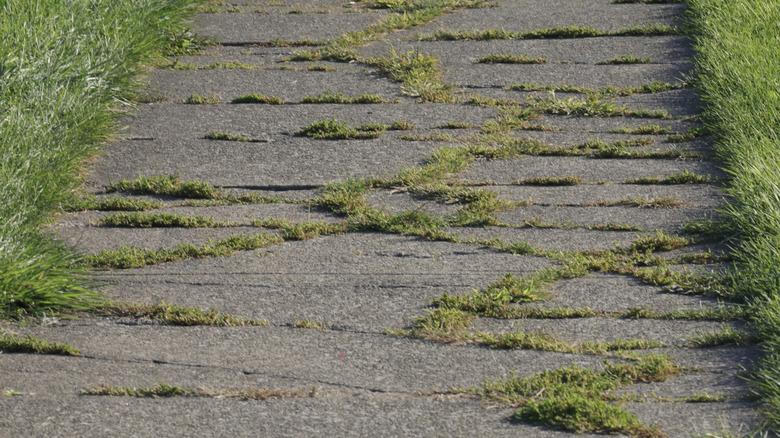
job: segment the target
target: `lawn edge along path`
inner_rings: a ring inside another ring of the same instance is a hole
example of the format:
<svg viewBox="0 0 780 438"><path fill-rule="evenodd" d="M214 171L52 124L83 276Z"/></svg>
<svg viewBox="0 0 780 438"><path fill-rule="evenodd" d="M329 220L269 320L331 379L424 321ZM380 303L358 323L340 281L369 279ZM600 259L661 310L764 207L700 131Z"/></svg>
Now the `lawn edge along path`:
<svg viewBox="0 0 780 438"><path fill-rule="evenodd" d="M74 254L40 231L71 197L81 184L83 163L98 152L102 143L111 137L122 106L133 98L143 66L163 54L182 54L197 49L198 43L183 24L203 0L104 0L60 2L10 0L0 4L0 80L0 190L3 200L0 210L0 318L15 318L90 309L100 302L100 296L91 290Z"/></svg>
<svg viewBox="0 0 780 438"><path fill-rule="evenodd" d="M763 402L767 430L780 431L780 168L780 95L777 91L780 86L780 41L777 24L780 20L780 8L777 3L754 0L688 0L690 29L696 49L697 84L704 106L703 118L707 130L716 136L716 150L729 177L727 192L731 199L724 210L734 242L733 251L734 263L724 277L734 297L749 303L748 316L760 340L764 355L752 375L753 388Z"/></svg>

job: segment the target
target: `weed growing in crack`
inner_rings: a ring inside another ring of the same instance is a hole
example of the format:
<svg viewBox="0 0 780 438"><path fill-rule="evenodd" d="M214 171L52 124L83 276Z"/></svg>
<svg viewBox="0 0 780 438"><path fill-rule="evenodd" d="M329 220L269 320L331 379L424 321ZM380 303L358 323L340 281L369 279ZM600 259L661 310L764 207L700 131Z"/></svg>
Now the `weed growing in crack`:
<svg viewBox="0 0 780 438"><path fill-rule="evenodd" d="M445 294L433 301L432 305L437 308L450 309L485 316L504 313L511 303L522 303L542 300L547 296L532 281L515 277L511 274L507 274L500 280L491 284L487 288L463 295L451 295Z"/></svg>
<svg viewBox="0 0 780 438"><path fill-rule="evenodd" d="M624 106L620 106L610 101L606 100L594 94L588 96L584 99L572 97L563 99L554 96L544 97L537 97L533 96L528 98L528 103L531 107L540 112L552 115L559 115L589 117L631 117L665 119L670 119L671 115L665 110L654 110L630 109Z"/></svg>
<svg viewBox="0 0 780 438"><path fill-rule="evenodd" d="M210 242L200 246L189 244L181 244L171 248L148 249L126 246L111 250L106 250L97 254L85 256L85 263L94 268L107 268L122 269L135 268L162 263L195 258L228 256L238 251L261 249L273 245L279 244L284 241L282 237L272 234L263 233L254 235L238 235Z"/></svg>
<svg viewBox="0 0 780 438"><path fill-rule="evenodd" d="M627 87L617 87L611 86L599 88L591 88L567 84L544 85L533 83L523 83L513 84L508 87L509 90L518 91L530 91L541 92L539 91L562 93L572 93L605 96L619 96L623 97L638 94L651 94L680 89L687 87L688 83L675 83L677 84L656 81L639 86Z"/></svg>
<svg viewBox="0 0 780 438"><path fill-rule="evenodd" d="M702 175L686 170L679 173L665 177L645 177L627 181L626 184L653 185L668 185L691 184L708 184L713 180L707 175Z"/></svg>
<svg viewBox="0 0 780 438"><path fill-rule="evenodd" d="M207 133L204 137L204 139L219 141L240 142L250 142L252 143L265 142L265 140L258 139L244 134L220 131L214 131Z"/></svg>
<svg viewBox="0 0 780 438"><path fill-rule="evenodd" d="M175 61L169 64L161 66L160 67L176 70L253 70L258 68L258 65L245 63L232 60L234 61L222 61L204 64L182 63Z"/></svg>
<svg viewBox="0 0 780 438"><path fill-rule="evenodd" d="M390 32L398 30L406 29L424 24L447 12L455 9L473 7L480 7L485 4L485 0L432 0L424 2L407 2L401 1L374 3L384 9L390 9L390 13L377 22L361 30L347 32L328 42L319 50L301 50L288 57L287 61L314 61L323 60L339 62L347 62L360 60L356 48L380 38Z"/></svg>
<svg viewBox="0 0 780 438"><path fill-rule="evenodd" d="M292 241L301 240L306 240L325 235L343 234L346 230L346 224L342 223L332 224L334 223L317 222L293 223L282 219L268 219L264 220L257 220L253 221L253 225L259 227L280 230L284 239Z"/></svg>
<svg viewBox="0 0 780 438"><path fill-rule="evenodd" d="M581 433L620 433L641 437L663 437L663 433L656 428L643 425L635 416L618 405L604 401L610 392L631 384L665 381L681 371L668 357L659 355L648 355L638 358L634 363L605 363L604 369L599 371L573 366L547 371L528 377L511 376L505 379L485 382L481 388L470 391L487 398L519 406L512 417L516 421Z"/></svg>
<svg viewBox="0 0 780 438"><path fill-rule="evenodd" d="M736 330L731 326L725 325L720 330L697 335L689 339L688 343L697 348L705 348L726 345L743 345L754 342L753 338L750 334Z"/></svg>
<svg viewBox="0 0 780 438"><path fill-rule="evenodd" d="M588 204L585 206L602 207L628 207L651 208L676 208L680 207L684 204L676 198L670 197L647 198L639 197L634 198L628 198L624 199L599 201Z"/></svg>
<svg viewBox="0 0 780 438"><path fill-rule="evenodd" d="M168 213L154 213L154 214L138 212L120 213L105 216L100 220L101 225L109 227L128 228L155 228L164 227L187 228L210 228L236 226L235 224L228 222L214 220L213 218L202 216L192 216Z"/></svg>
<svg viewBox="0 0 780 438"><path fill-rule="evenodd" d="M55 343L32 336L21 336L9 333L0 332L0 353L15 353L38 354L74 356L80 356L79 350L67 344Z"/></svg>
<svg viewBox="0 0 780 438"><path fill-rule="evenodd" d="M402 53L392 50L388 56L368 59L366 63L379 69L393 80L402 83L402 92L413 97L419 97L422 102L430 102L447 103L453 101L451 93L451 86L443 82L441 69L437 57L413 51Z"/></svg>
<svg viewBox="0 0 780 438"><path fill-rule="evenodd" d="M219 96L213 95L206 96L202 95L191 94L184 102L185 104L202 105L211 105L218 104L222 101Z"/></svg>
<svg viewBox="0 0 780 438"><path fill-rule="evenodd" d="M650 36L673 35L678 34L677 28L663 24L651 24L647 25L629 27L612 31L604 31L591 27L574 25L539 29L521 32L508 31L501 29L492 29L477 31L459 31L439 30L433 34L420 36L417 40L424 41L487 40L560 39L625 36Z"/></svg>
<svg viewBox="0 0 780 438"><path fill-rule="evenodd" d="M673 132L668 128L655 124L650 124L632 128L621 128L610 131L613 133L621 134L638 135L655 135L672 134Z"/></svg>
<svg viewBox="0 0 780 438"><path fill-rule="evenodd" d="M338 70L334 67L326 65L318 64L311 64L306 67L307 72L308 71L319 72L334 72Z"/></svg>
<svg viewBox="0 0 780 438"><path fill-rule="evenodd" d="M315 122L303 128L298 135L321 140L367 139L376 139L388 128L384 126L369 126L361 128L355 128L351 127L344 122L334 119L327 119Z"/></svg>
<svg viewBox="0 0 780 438"><path fill-rule="evenodd" d="M191 307L185 307L164 303L150 305L144 304L110 303L97 309L93 312L102 316L124 318L147 319L163 325L178 326L204 326L227 327L260 326L268 326L268 321L251 319L240 316L223 313L213 309L204 310Z"/></svg>
<svg viewBox="0 0 780 438"><path fill-rule="evenodd" d="M657 231L655 235L638 237L629 247L629 251L643 253L647 252L670 251L682 248L691 244L692 243L690 239L683 237L670 235L662 231Z"/></svg>
<svg viewBox="0 0 780 438"><path fill-rule="evenodd" d="M307 104L374 104L385 103L386 101L383 97L375 94L366 94L355 96L348 96L342 93L336 93L331 91L327 91L317 96L307 96L303 98L301 102Z"/></svg>
<svg viewBox="0 0 780 438"><path fill-rule="evenodd" d="M162 195L186 198L203 199L213 199L217 197L218 193L217 189L212 185L206 182L200 181L182 181L178 176L153 176L151 177L139 177L133 180L121 180L108 186L106 190L108 193L119 192L140 195Z"/></svg>
<svg viewBox="0 0 780 438"><path fill-rule="evenodd" d="M705 135L704 129L700 128L695 128L686 132L680 133L673 133L666 137L665 142L670 143L680 143L689 142L701 137Z"/></svg>
<svg viewBox="0 0 780 438"><path fill-rule="evenodd" d="M598 65L615 65L638 64L648 64L652 62L650 58L644 57L639 57L631 55L623 55L618 57L610 59L609 60L596 63Z"/></svg>
<svg viewBox="0 0 780 438"><path fill-rule="evenodd" d="M471 129L477 127L471 123L460 121L450 121L435 128L439 129L451 129L455 130L460 129Z"/></svg>
<svg viewBox="0 0 780 438"><path fill-rule="evenodd" d="M162 176L139 177L131 180L121 180L110 185L105 189L109 193L119 192L137 195L166 196L188 199L178 205L197 207L237 204L248 204L289 203L293 204L309 202L279 197L262 195L252 192L236 194L221 191L208 182L197 180L183 180L177 176ZM156 205L162 208L162 204L155 201L149 201ZM124 206L126 202L120 202L118 206ZM133 206L135 201L128 205ZM142 203L138 205L146 205Z"/></svg>
<svg viewBox="0 0 780 438"><path fill-rule="evenodd" d="M532 57L524 55L500 54L494 54L482 57L477 60L477 63L488 64L544 64L547 62L545 58L539 57Z"/></svg>
<svg viewBox="0 0 780 438"><path fill-rule="evenodd" d="M582 184L582 179L577 176L562 176L560 177L544 177L530 178L513 182L513 184L519 185L542 186L573 186Z"/></svg>
<svg viewBox="0 0 780 438"><path fill-rule="evenodd" d="M235 98L230 102L233 104L258 104L281 105L285 102L279 97L275 96L271 96L254 93Z"/></svg>
<svg viewBox="0 0 780 438"><path fill-rule="evenodd" d="M157 209L164 207L162 202L144 199L134 199L112 196L103 196L99 197L92 195L86 195L78 197L72 197L66 200L61 206L62 210L68 212L77 212L90 210L99 211L143 211Z"/></svg>

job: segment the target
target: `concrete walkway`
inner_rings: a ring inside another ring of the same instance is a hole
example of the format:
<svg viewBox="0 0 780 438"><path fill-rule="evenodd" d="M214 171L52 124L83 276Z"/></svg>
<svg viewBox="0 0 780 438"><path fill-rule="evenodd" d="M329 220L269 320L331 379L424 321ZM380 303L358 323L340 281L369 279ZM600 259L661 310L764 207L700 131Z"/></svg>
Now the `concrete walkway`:
<svg viewBox="0 0 780 438"><path fill-rule="evenodd" d="M600 370L605 361L624 361L626 352L595 353L539 348L492 348L461 333L448 337L424 336L413 328L442 294L461 295L484 289L509 274L521 280L562 266L563 254L585 256L630 246L642 237L681 234L689 221L713 218L722 196L708 137L696 136L698 105L694 89L678 86L692 70L690 41L678 35L529 39L443 39L439 33L499 29L518 33L577 24L615 33L634 26L680 24L683 4L616 4L609 0L497 0L489 7L453 9L422 25L389 33L355 47L359 62L287 61L297 51L322 47L286 47L281 40L303 44L330 40L385 19L391 11L369 7L372 2L234 0L195 17L193 31L216 44L150 73L145 100L90 170L87 189L101 198L117 180L166 175L212 183L222 194L209 200L120 193L123 198L161 200L161 207L147 212L209 217L217 223L209 227L109 227L104 220L116 212L89 211L65 214L54 228L64 241L91 255L127 246L152 250L265 233L283 238L271 245L220 257L189 258L137 268L96 270L101 290L116 302L196 307L268 322L266 326L221 327L167 325L152 317L94 316L7 329L76 346L82 357L0 354L0 390L15 390L19 396L0 397L0 436L564 436L568 432L510 419L515 408L498 400L453 391L514 375L523 376L574 365ZM466 333L544 333L567 345L630 339L650 340L652 348L631 353L668 355L682 371L666 381L625 386L616 392L621 407L674 438L747 430L758 421L741 373L756 356L753 346L718 345L705 348L693 341L697 335L744 327L739 320L696 316L727 308L714 297L693 293L679 282L652 282L634 258L630 270L594 270L542 283L543 301L508 304L515 316L497 319L476 311ZM410 212L440 219L442 238L357 227L298 239L286 236L278 225L355 223L356 215L325 206L320 197L326 184L358 178L396 182L372 185L363 195L364 207L389 215ZM440 148L496 142L486 137L497 124L503 139L532 140L537 149L501 156L473 155L467 166L429 181L450 197L422 193L419 186L399 184L398 174L425 165ZM450 103L423 102L410 90L364 60L388 55L391 48L402 54L410 50L438 58L442 83L450 85ZM718 267L720 246L692 240L653 253L666 264L656 272L705 272ZM351 127L406 122L403 130L380 129L373 139L321 140L297 134L322 119L338 119ZM209 388L217 397L105 397L79 394L98 385L146 388L162 383L187 388ZM455 192L463 187L499 204L482 223L455 220L478 208ZM312 104L301 101L328 91L348 96L371 95L378 103ZM590 317L550 319L526 309L592 309ZM595 89L609 107L589 116L573 108ZM242 400L224 390L270 389L273 396L263 400ZM232 100L253 93L280 98L282 104L232 104ZM524 55L537 63L481 62L490 55ZM532 111L507 125L507 102ZM635 308L667 317L625 318ZM662 91L638 89L654 82L674 85ZM215 133L234 134L239 141L207 139ZM630 63L607 62L625 55L636 58ZM206 104L187 104L202 97Z"/></svg>

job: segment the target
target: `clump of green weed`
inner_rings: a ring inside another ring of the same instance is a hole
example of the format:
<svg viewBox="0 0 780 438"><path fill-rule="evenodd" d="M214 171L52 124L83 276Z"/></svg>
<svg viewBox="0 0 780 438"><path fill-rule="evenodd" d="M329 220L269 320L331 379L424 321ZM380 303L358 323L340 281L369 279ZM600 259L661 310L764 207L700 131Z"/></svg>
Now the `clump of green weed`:
<svg viewBox="0 0 780 438"><path fill-rule="evenodd" d="M628 207L651 208L677 208L682 206L684 204L679 199L671 197L659 197L655 198L636 197L623 199L598 201L587 205L589 206L610 207Z"/></svg>
<svg viewBox="0 0 780 438"><path fill-rule="evenodd" d="M150 228L165 227L188 228L209 228L231 226L232 224L215 220L213 218L201 216L191 216L169 213L158 213L154 214L138 212L120 213L105 216L101 220L101 225L109 227L132 228Z"/></svg>
<svg viewBox="0 0 780 438"><path fill-rule="evenodd" d="M54 343L32 336L20 336L8 333L0 332L0 353L17 353L40 354L75 356L80 356L79 350L67 344Z"/></svg>
<svg viewBox="0 0 780 438"><path fill-rule="evenodd" d="M477 62L485 64L544 64L547 62L545 58L539 57L532 57L524 55L498 54L492 54L494 55L489 55L479 58Z"/></svg>
<svg viewBox="0 0 780 438"><path fill-rule="evenodd" d="M219 96L213 95L206 96L202 95L192 94L185 100L184 104L204 105L208 105L219 104L221 100Z"/></svg>
<svg viewBox="0 0 780 438"><path fill-rule="evenodd" d="M744 332L736 330L731 326L726 325L717 331L699 334L689 339L688 341L692 346L700 348L712 347L726 345L743 345L752 341L752 336Z"/></svg>
<svg viewBox="0 0 780 438"><path fill-rule="evenodd" d="M679 173L665 177L645 177L627 181L626 184L655 185L667 185L690 184L706 184L712 181L708 175L702 175L686 170Z"/></svg>
<svg viewBox="0 0 780 438"><path fill-rule="evenodd" d="M324 235L341 234L346 231L345 224L335 224L323 222L315 222L293 223L285 220L277 219L269 219L265 220L259 220L253 221L253 225L259 227L281 230L284 240L307 240Z"/></svg>
<svg viewBox="0 0 780 438"><path fill-rule="evenodd" d="M119 269L138 268L149 265L195 258L228 256L237 251L258 249L283 242L283 238L272 234L262 233L255 235L238 235L215 241L199 246L188 244L182 244L171 248L147 249L125 246L112 250L106 250L94 255L86 256L85 263L90 266L97 268L114 268Z"/></svg>
<svg viewBox="0 0 780 438"><path fill-rule="evenodd" d="M681 248L691 244L691 240L680 236L674 236L662 231L657 231L655 235L649 236L644 236L640 237L633 242L630 247L630 250L640 252L645 252L668 251Z"/></svg>
<svg viewBox="0 0 780 438"><path fill-rule="evenodd" d="M367 63L380 69L392 79L403 84L402 91L406 94L417 97L426 102L451 102L453 98L451 94L451 86L443 82L441 69L438 60L433 56L413 51L399 53L394 50L387 56L368 59Z"/></svg>
<svg viewBox="0 0 780 438"><path fill-rule="evenodd" d="M134 199L122 197L111 196L99 197L92 195L86 196L72 197L63 202L61 208L65 211L73 212L90 210L103 211L142 211L162 208L163 204L158 201L143 199Z"/></svg>
<svg viewBox="0 0 780 438"><path fill-rule="evenodd" d="M459 341L474 319L473 315L455 309L439 308L431 311L425 316L418 318L410 331L410 335L420 338L441 341Z"/></svg>
<svg viewBox="0 0 780 438"><path fill-rule="evenodd" d="M268 321L250 319L240 316L223 313L213 309L204 310L196 308L177 306L166 303L152 305L115 303L110 303L97 309L96 313L106 316L115 317L127 317L139 319L148 319L164 325L179 326L205 326L228 327L255 326L266 326Z"/></svg>
<svg viewBox="0 0 780 438"><path fill-rule="evenodd" d="M605 61L597 63L597 65L610 65L633 64L647 64L651 62L651 59L646 57L639 57L631 55L624 55Z"/></svg>
<svg viewBox="0 0 780 438"><path fill-rule="evenodd" d="M607 394L623 386L637 383L663 381L678 373L679 369L666 356L651 355L638 358L635 363L607 363L602 371L597 371L575 366L558 369L523 378L512 376L503 380L486 382L478 392L485 397L520 405L512 417L515 421L537 424L579 433L620 433L643 437L660 437L664 435L658 429L643 425L635 416L618 405L605 401Z"/></svg>
<svg viewBox="0 0 780 438"><path fill-rule="evenodd" d="M117 192L128 193L138 195L161 195L188 198L203 199L213 199L219 196L219 191L212 185L206 182L200 181L183 181L177 176L152 176L150 177L139 177L133 180L121 180L108 186L106 190L109 193Z"/></svg>
<svg viewBox="0 0 780 438"><path fill-rule="evenodd" d="M298 135L315 139L328 140L357 139L371 139L378 138L386 128L381 126L371 126L358 129L351 127L344 122L334 119L325 119L313 123L303 128Z"/></svg>
<svg viewBox="0 0 780 438"><path fill-rule="evenodd" d="M264 140L257 139L252 137L245 134L229 132L219 131L213 131L206 134L203 138L210 140L224 141L239 142L264 142Z"/></svg>
<svg viewBox="0 0 780 438"><path fill-rule="evenodd" d="M521 180L515 182L512 184L538 186L573 186L582 184L582 179L577 176L563 176L559 177L540 177Z"/></svg>
<svg viewBox="0 0 780 438"><path fill-rule="evenodd" d="M285 102L279 97L275 96L271 96L254 93L242 96L233 99L230 103L237 104L262 104L277 105L281 105Z"/></svg>
<svg viewBox="0 0 780 438"><path fill-rule="evenodd" d="M384 103L385 99L381 96L374 94L364 94L356 96L348 96L342 93L336 93L331 91L327 91L317 96L307 96L302 99L302 103L311 104L375 104Z"/></svg>
<svg viewBox="0 0 780 438"><path fill-rule="evenodd" d="M672 132L670 129L656 124L650 124L648 125L644 125L634 128L622 128L616 129L612 131L614 133L636 135L654 135L671 134Z"/></svg>

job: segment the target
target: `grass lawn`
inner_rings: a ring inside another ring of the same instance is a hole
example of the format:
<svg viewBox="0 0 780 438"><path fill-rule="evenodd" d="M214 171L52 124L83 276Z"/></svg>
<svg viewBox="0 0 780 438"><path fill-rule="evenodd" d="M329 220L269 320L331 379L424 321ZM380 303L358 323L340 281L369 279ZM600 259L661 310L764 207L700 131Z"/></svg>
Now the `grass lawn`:
<svg viewBox="0 0 780 438"><path fill-rule="evenodd" d="M751 304L750 318L760 339L764 354L754 377L754 388L763 401L768 428L776 431L780 429L780 2L763 0L688 0L697 56L698 86L705 105L704 119L708 130L717 137L717 152L730 176L728 193L732 198L725 211L738 242L732 250L736 261L725 279L736 297Z"/></svg>
<svg viewBox="0 0 780 438"><path fill-rule="evenodd" d="M185 50L190 42L181 23L198 0L0 0L0 154L0 306L0 317L41 314L47 312L89 308L99 299L85 287L85 280L74 266L74 257L39 230L79 184L79 173L84 161L96 152L98 145L110 135L115 117L131 95L141 64L163 50Z"/></svg>

